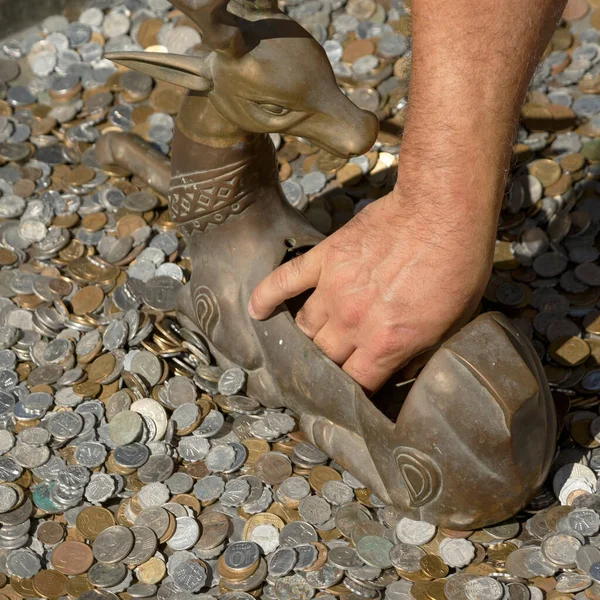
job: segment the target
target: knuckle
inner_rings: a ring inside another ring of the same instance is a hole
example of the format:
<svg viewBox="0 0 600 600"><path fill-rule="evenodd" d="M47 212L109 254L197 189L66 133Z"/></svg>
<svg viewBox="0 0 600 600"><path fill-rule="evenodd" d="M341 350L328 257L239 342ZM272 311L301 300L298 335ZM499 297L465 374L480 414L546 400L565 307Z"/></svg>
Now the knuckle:
<svg viewBox="0 0 600 600"><path fill-rule="evenodd" d="M318 348L325 354L329 356L333 349L333 345L327 340L321 337L316 337L313 341Z"/></svg>
<svg viewBox="0 0 600 600"><path fill-rule="evenodd" d="M314 321L313 316L309 308L305 305L302 309L299 310L296 316L296 322L300 328L306 331L310 331L313 327Z"/></svg>
<svg viewBox="0 0 600 600"><path fill-rule="evenodd" d="M343 327L347 329L353 329L357 328L361 321L363 316L363 311L361 307L355 303L345 303L339 307L338 318Z"/></svg>
<svg viewBox="0 0 600 600"><path fill-rule="evenodd" d="M369 350L374 359L379 360L385 359L388 360L400 359L407 351L407 346L397 331L390 329L384 329L372 338Z"/></svg>

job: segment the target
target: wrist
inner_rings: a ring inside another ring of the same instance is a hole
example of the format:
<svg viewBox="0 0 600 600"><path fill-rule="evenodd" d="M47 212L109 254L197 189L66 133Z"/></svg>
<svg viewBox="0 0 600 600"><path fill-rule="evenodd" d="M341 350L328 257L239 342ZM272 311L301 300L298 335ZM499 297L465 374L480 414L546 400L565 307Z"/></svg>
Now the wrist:
<svg viewBox="0 0 600 600"><path fill-rule="evenodd" d="M492 153L478 147L480 140L472 137L469 143L458 143L454 140L447 142L443 139L436 139L429 133L425 136L413 136L403 140L399 156L398 175L393 194L399 201L415 203L416 207L425 209L429 207L438 212L446 214L450 211L460 218L475 218L496 225L504 192L510 155L510 144L507 151Z"/></svg>

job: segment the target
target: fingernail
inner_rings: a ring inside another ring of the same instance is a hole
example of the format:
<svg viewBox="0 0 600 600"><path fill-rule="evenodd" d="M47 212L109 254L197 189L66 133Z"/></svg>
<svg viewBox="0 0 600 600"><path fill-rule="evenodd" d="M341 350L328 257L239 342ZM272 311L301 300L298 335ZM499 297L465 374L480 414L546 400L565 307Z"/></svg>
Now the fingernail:
<svg viewBox="0 0 600 600"><path fill-rule="evenodd" d="M254 319L258 319L258 317L255 311L254 310L252 303L252 300L250 300L250 302L248 304L248 314Z"/></svg>

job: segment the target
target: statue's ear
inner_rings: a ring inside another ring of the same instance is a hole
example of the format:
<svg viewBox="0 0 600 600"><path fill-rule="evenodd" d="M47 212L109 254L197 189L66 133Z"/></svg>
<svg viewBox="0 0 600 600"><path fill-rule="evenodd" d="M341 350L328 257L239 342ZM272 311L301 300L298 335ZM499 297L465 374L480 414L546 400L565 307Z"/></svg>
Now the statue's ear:
<svg viewBox="0 0 600 600"><path fill-rule="evenodd" d="M195 91L204 91L212 89L212 83L206 72L206 66L202 57L172 54L147 52L113 52L105 55L109 60L136 71L146 74L163 81Z"/></svg>

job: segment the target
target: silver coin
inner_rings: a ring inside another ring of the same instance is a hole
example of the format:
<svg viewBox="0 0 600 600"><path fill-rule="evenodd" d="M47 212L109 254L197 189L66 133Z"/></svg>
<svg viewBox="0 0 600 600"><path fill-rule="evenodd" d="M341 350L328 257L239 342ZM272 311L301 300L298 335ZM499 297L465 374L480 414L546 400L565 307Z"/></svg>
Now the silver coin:
<svg viewBox="0 0 600 600"><path fill-rule="evenodd" d="M112 564L123 560L129 553L132 549L134 544L134 535L130 530L122 526L115 525L102 530L95 539L92 546L92 550L95 558L100 562Z"/></svg>
<svg viewBox="0 0 600 600"><path fill-rule="evenodd" d="M176 530L172 537L167 541L167 545L173 550L185 550L191 548L198 540L200 535L200 531L197 521L192 517L180 517L176 519Z"/></svg>

